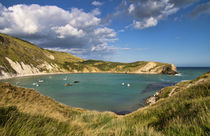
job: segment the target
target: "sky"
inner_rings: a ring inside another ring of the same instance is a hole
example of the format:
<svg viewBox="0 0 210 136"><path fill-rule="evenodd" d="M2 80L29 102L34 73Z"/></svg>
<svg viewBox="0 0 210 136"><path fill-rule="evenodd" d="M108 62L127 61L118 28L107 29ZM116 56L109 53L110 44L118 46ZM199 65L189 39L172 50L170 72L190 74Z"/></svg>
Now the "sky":
<svg viewBox="0 0 210 136"><path fill-rule="evenodd" d="M121 62L148 61L155 61L175 64L177 66L181 66L210 67L210 0L96 0L9 0L0 0L0 32L21 38L29 41L43 48L54 50L67 52L85 59L94 59Z"/></svg>

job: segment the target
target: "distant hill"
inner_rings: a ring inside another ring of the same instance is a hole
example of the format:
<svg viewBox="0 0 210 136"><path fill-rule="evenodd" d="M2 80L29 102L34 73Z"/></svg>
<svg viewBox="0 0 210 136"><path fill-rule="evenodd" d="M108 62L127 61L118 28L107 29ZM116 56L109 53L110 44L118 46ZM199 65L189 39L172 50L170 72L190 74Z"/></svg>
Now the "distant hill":
<svg viewBox="0 0 210 136"><path fill-rule="evenodd" d="M0 33L0 78L13 77L18 76L38 74L46 73L67 72L102 72L125 73L130 73L161 74L172 74L172 75L177 73L176 68L173 64L154 62L140 61L132 63L127 63L111 62L96 60L84 60L71 54L63 52L53 51L41 48L31 43L21 39L3 34Z"/></svg>
<svg viewBox="0 0 210 136"><path fill-rule="evenodd" d="M70 136L74 135L85 136L136 136L140 135L149 136L164 136L162 135L171 136L209 136L210 132L210 88L210 72L202 75L194 80L190 81L181 82L173 86L163 88L160 92L155 95L156 101L145 107L141 108L134 112L126 115L117 115L111 112L104 112L90 111L78 108L73 108L57 102L50 98L42 95L33 89L28 89L14 86L8 83L0 83L0 135L5 136L23 136L27 135L34 136L40 135L47 136Z"/></svg>

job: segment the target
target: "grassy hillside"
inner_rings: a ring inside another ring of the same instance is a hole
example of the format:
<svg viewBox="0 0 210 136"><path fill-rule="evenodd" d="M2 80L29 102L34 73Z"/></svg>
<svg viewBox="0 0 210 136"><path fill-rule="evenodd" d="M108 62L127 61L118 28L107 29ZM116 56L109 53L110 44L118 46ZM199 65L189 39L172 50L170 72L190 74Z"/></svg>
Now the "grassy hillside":
<svg viewBox="0 0 210 136"><path fill-rule="evenodd" d="M176 69L174 65L164 63L140 61L132 63L125 63L111 62L96 60L83 60L80 58L72 55L68 53L61 52L48 50L41 48L29 42L10 36L0 33L0 77L3 73L12 74L22 74L20 75L46 72L44 73L61 72L111 72L134 73L141 73L164 74L177 74ZM22 71L28 71L28 73L26 72L23 73Z"/></svg>
<svg viewBox="0 0 210 136"><path fill-rule="evenodd" d="M176 70L173 69L171 64L165 63L156 62L140 61L135 62L131 63L125 63L115 62L96 60L83 60L85 61L75 62L66 62L64 66L64 67L70 71L77 72L104 72L123 73L142 73L161 74L169 74L173 75L177 73Z"/></svg>
<svg viewBox="0 0 210 136"><path fill-rule="evenodd" d="M44 63L45 62L49 63L50 64L56 64L62 67L65 62L73 62L82 61L82 59L74 56L68 53L53 51L43 49L35 45L23 40L0 33L0 66L1 64L0 70L3 70L7 72L15 73L14 69L11 66L8 62L5 57L7 57L11 59L12 61L17 62L22 62L25 64L31 64L35 67ZM41 69L41 71L47 71L47 69Z"/></svg>
<svg viewBox="0 0 210 136"><path fill-rule="evenodd" d="M32 89L27 89L13 86L7 83L0 83L0 134L4 136L23 135L47 135L51 136L56 135L88 135L93 136L98 135L102 136L113 135L120 135L124 136L135 135L149 135L153 136L168 135L195 136L194 135L202 136L210 135L210 72L208 72L194 80L185 82L182 82L170 87L163 88L157 96L157 100L155 103L142 108L130 114L124 115L125 116L115 114L110 112L104 112L90 111L76 108L72 108L54 101L48 97L42 95Z"/></svg>

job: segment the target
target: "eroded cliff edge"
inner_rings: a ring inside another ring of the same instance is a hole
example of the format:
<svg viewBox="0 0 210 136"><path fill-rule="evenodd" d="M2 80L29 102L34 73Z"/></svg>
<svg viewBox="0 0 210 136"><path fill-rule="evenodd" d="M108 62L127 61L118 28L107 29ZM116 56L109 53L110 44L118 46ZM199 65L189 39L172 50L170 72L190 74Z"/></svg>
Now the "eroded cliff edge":
<svg viewBox="0 0 210 136"><path fill-rule="evenodd" d="M58 73L71 72L76 73L80 72L84 73L105 72L115 73L146 74L168 74L172 75L177 74L176 67L172 64L156 62L140 61L135 62L131 63L126 63L112 62L96 60L84 60L80 58L64 52L53 51L41 48L29 42L10 36L0 33L0 79L13 77L39 74L54 73Z"/></svg>

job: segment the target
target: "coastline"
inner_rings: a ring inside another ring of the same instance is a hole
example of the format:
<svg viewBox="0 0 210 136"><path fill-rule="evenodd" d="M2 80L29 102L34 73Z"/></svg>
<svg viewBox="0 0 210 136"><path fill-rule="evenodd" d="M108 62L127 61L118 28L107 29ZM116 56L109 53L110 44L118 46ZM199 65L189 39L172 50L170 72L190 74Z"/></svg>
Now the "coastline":
<svg viewBox="0 0 210 136"><path fill-rule="evenodd" d="M97 73L95 74L100 73L102 73L107 74L105 73L110 74L145 74L154 75L152 74L156 75L160 74L162 75L166 75L158 72L54 72L52 73L40 73L30 74L18 75L4 76L0 76L0 80L4 80L14 78L28 77L33 76L49 75L53 75L64 74L84 74L82 73L86 74L90 74L88 73L92 74ZM177 76L175 75L177 74L173 75L171 76Z"/></svg>
<svg viewBox="0 0 210 136"><path fill-rule="evenodd" d="M95 110L88 110L86 109L73 107L66 105L40 93L33 89L25 89L22 87L16 87L8 83L0 83L2 87L1 92L1 103L6 111L12 111L10 112L6 112L6 116L12 115L9 113L17 113L15 117L19 118L24 121L20 122L18 119L17 124L18 126L29 125L28 131L31 131L31 126L37 122L37 126L39 126L41 120L43 124L49 126L49 123L54 125L57 122L49 122L49 119L53 119L58 120L59 124L63 122L68 123L66 127L74 126L78 124L83 124L75 131L77 132L84 129L89 130L94 124L101 125L97 128L91 129L91 135L92 134L97 135L96 133L97 129L103 128L109 126L113 123L117 125L114 129L120 128L120 132L122 131L121 127L122 128L133 126L138 129L144 125L143 128L150 126L153 124L160 123L154 127L158 128L159 124L162 125L162 120L164 124L170 122L169 127L169 131L171 125L174 125L174 119L180 120L180 115L183 122L187 122L196 121L193 119L198 119L196 123L192 124L196 129L198 125L205 126L207 120L204 120L203 124L200 124L200 119L208 119L208 109L206 105L208 102L208 88L200 88L204 91L197 91L197 93L185 88L188 87L194 87L190 89L198 89L195 87L206 86L208 82L206 82L207 78L210 82L210 80L208 75L203 75L198 78L193 80L189 83L183 84L179 87L187 86L184 88L182 88L178 94L182 94L182 97L178 97L181 95L172 95L171 98L167 97L159 101L154 105L146 105L143 107L141 107L130 113L124 115L120 115L109 111L99 112ZM178 122L177 124L175 121L175 129L177 125L188 126L187 123L185 124ZM112 125L110 130L106 130L108 135L113 133ZM12 119L6 124L12 124L13 126L14 119ZM59 128L59 131L63 129L58 126L54 126L51 128ZM39 120L33 115L38 115L38 117L48 117L46 118L38 118ZM186 115L194 118L187 118L192 120L186 120ZM40 127L35 127L34 130L40 130ZM203 131L209 133L204 126ZM196 110L200 113L199 115L195 114ZM189 130L190 134L192 129L190 126ZM71 134L71 130L65 134ZM11 128L5 128L6 131ZM131 133L137 135L140 133ZM186 106L190 104L192 107ZM83 126L84 122L87 126ZM36 122L31 123L31 120ZM155 133L152 130L151 134ZM85 133L86 136L90 133ZM125 135L128 133L122 133ZM13 110L15 108L18 110ZM21 130L25 130L25 128ZM201 113L199 111L203 112Z"/></svg>
<svg viewBox="0 0 210 136"><path fill-rule="evenodd" d="M7 82L1 82L1 81L0 79L0 83L5 83L18 88L22 88L27 90L28 89L35 91L40 96L44 97L48 99L50 98L52 100L56 103L72 109L79 110L87 112L91 112L106 113L110 113L115 115L119 117L131 115L136 112L140 110L146 109L147 108L151 106L152 105L146 104L143 105L145 106L140 107L133 111L123 111L117 112L109 110L104 111L94 110L86 109L84 108L71 106L64 103L58 101L51 97L47 95L45 95L36 90L37 89L22 87L23 86L12 85L11 83ZM145 99L145 103L146 101L148 99ZM52 75L54 74L49 74ZM148 96L147 98L149 98Z"/></svg>
<svg viewBox="0 0 210 136"><path fill-rule="evenodd" d="M33 76L52 75L70 74L88 74L86 73L93 74L102 73L107 74L105 73L109 74L113 73L111 74L147 74L151 75L155 73L137 73L131 72L133 73L116 72L55 72L53 73L40 73L32 74L18 75L10 77L7 77L3 79L0 79L0 82L6 82L3 80L14 78L29 77ZM111 112L115 114L120 116L123 115L127 115L132 114L132 113L148 106L150 105L145 105L141 107L140 107L133 111L122 111L118 112L112 111L103 111L104 112ZM79 107L73 107L57 101L55 101L61 104L63 104L72 108L87 110ZM41 93L34 89L37 92L41 95L46 96L42 94ZM101 112L101 111L93 110L88 110L89 111L94 111ZM152 95L150 96L145 99L145 103L146 103L146 99L152 96L154 95ZM12 86L18 87L20 86L14 85ZM23 88L28 89L30 88L20 87ZM156 73L154 74L158 74L160 73ZM50 97L50 98L54 100L54 99Z"/></svg>
<svg viewBox="0 0 210 136"><path fill-rule="evenodd" d="M67 106L70 108L79 109L87 111L94 111L103 113L106 112L110 112L116 114L118 116L126 116L134 114L139 111L147 108L154 104L158 101L158 97L161 93L161 91L165 89L167 87L173 87L173 88L170 94L169 93L169 97L174 94L174 89L177 89L177 85L178 86L183 83L186 83L190 81L194 81L195 79L194 80L182 81L179 82L173 85L171 85L164 87L161 89L157 91L152 95L146 98L145 98L144 102L145 102L144 106L140 107L135 110L130 112L131 111L114 112L116 111L103 111L103 112L95 110L89 110L79 107L75 107L67 105L61 102L57 101L52 98L48 96L46 96L37 91L38 90L32 89L38 93L42 96L48 97L53 100L60 104ZM14 77L10 77L13 78L24 77L28 76L32 76L47 75L65 74L69 74L84 73L91 73L89 72L59 72L55 73L44 73L34 74L22 75ZM19 87L21 86L11 85L13 86L22 88L26 89L30 89L31 88ZM112 73L110 72L90 72L93 73ZM201 79L203 80L198 80L198 83L205 81L205 80ZM194 84L190 84L185 88L187 88L193 85ZM113 73L116 74L121 74L119 73ZM5 83L8 83L6 82L2 81ZM1 83L1 79L0 81Z"/></svg>

